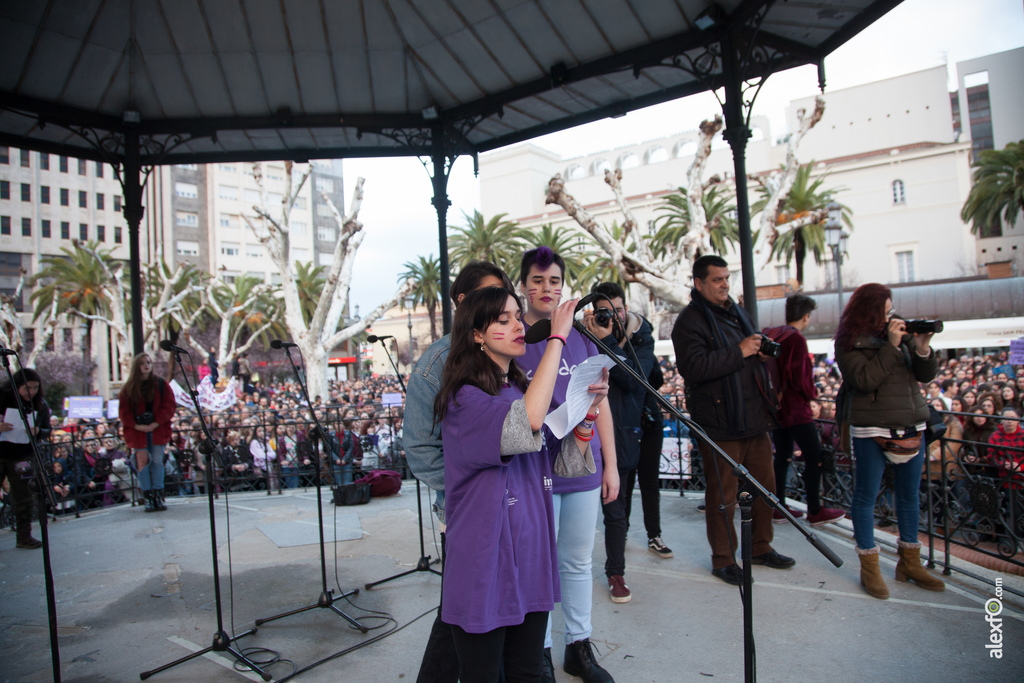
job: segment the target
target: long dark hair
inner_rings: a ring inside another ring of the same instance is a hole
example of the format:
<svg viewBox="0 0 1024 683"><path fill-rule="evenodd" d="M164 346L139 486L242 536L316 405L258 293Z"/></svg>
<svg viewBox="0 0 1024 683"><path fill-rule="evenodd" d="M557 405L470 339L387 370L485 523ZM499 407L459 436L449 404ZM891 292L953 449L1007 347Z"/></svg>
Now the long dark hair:
<svg viewBox="0 0 1024 683"><path fill-rule="evenodd" d="M474 330L484 331L503 314L509 295L514 298L521 312L522 304L518 296L502 288L486 287L467 294L456 310L452 325L451 346L443 372L441 386L435 399L434 410L435 423L440 423L445 417L450 400L463 385L472 385L493 396L499 394L503 381L503 376L497 364L478 347L474 340ZM509 365L507 381L525 392L527 385L526 377L513 360Z"/></svg>
<svg viewBox="0 0 1024 683"><path fill-rule="evenodd" d="M139 367L143 359L149 357L152 365L152 357L145 353L139 353L133 359L129 375L119 394L119 399L133 406L146 402L154 401L157 388L163 380L156 375L152 368L148 380L143 380Z"/></svg>
<svg viewBox="0 0 1024 683"><path fill-rule="evenodd" d="M34 411L40 410L44 401L43 394L43 383L40 375L33 368L23 368L13 373L13 383L9 382L1 389L12 394L17 391L20 386L25 385L29 382L37 382L39 385L39 390L30 402L31 409ZM44 425L43 428L49 428L49 425Z"/></svg>
<svg viewBox="0 0 1024 683"><path fill-rule="evenodd" d="M892 298L891 289L875 282L859 286L854 292L842 313L834 338L838 349L847 350L852 349L855 338L865 335L875 335L883 331L887 322L883 308L886 300Z"/></svg>

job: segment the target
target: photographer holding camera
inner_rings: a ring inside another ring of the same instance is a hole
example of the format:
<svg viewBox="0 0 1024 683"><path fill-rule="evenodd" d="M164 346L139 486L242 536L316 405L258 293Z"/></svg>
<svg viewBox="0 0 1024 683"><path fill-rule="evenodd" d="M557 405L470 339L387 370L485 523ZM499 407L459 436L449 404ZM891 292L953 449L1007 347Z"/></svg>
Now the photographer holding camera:
<svg viewBox="0 0 1024 683"><path fill-rule="evenodd" d="M691 303L679 314L672 333L677 365L685 383L686 402L692 417L718 446L770 491L775 488L771 441L768 434L776 425L773 415L777 402L760 350L764 336L755 331L748 314L729 297L729 271L725 260L715 254L697 258L693 266L694 289L691 293ZM712 549L712 573L727 583L739 586L743 574L733 558L738 545L733 520L737 491L737 478L701 442L700 447L706 478L706 521L708 538ZM771 509L758 497L752 507L753 563L778 569L791 568L796 561L772 550L773 530ZM725 512L717 511L724 502Z"/></svg>
<svg viewBox="0 0 1024 683"><path fill-rule="evenodd" d="M127 447L132 449L140 487L145 498L145 512L163 511L167 509L163 502L164 492L164 450L171 438L171 422L176 409L174 394L169 384L160 377L152 374L153 362L149 354L143 353L134 357L129 375L119 394L119 418L123 426L123 438Z"/></svg>
<svg viewBox="0 0 1024 683"><path fill-rule="evenodd" d="M648 548L660 557L671 558L673 553L661 540L658 472L660 461L660 442L655 450L642 448L644 411L647 396L645 390L618 366L610 370L608 403L612 410L620 487L617 498L603 505L604 514L607 576L624 576L626 535L628 531L633 487L639 473L645 524L648 536ZM590 332L657 388L664 381L654 353L654 339L651 324L641 316L628 310L623 288L613 282L605 282L593 287L592 292L608 297L594 302L594 310L584 312L584 323ZM615 602L625 602L613 596Z"/></svg>

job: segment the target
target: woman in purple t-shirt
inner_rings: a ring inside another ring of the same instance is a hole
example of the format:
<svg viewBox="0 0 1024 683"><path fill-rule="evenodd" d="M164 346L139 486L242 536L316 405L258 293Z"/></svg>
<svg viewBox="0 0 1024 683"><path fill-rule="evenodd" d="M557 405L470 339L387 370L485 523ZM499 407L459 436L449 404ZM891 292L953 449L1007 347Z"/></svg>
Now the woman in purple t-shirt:
<svg viewBox="0 0 1024 683"><path fill-rule="evenodd" d="M440 422L445 452L446 532L446 559L442 596L442 620L451 625L462 683L498 681L503 661L506 681L535 680L541 665L547 614L560 597L551 492L553 472L552 457L557 451L554 470L581 475L595 470L589 444L594 428L585 421L560 443L541 428L547 415L561 359L561 342L570 331L575 300L558 307L552 316L552 338L529 386L513 359L526 353L520 301L504 289L486 288L469 293L455 312L449 353L435 405L435 419ZM607 377L590 387L596 405L607 395Z"/></svg>

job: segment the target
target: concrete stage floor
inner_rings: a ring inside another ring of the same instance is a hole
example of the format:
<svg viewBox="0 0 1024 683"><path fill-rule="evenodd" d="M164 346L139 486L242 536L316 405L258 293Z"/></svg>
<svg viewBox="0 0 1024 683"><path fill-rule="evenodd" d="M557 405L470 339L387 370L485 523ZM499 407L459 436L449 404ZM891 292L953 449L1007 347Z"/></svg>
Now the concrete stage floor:
<svg viewBox="0 0 1024 683"><path fill-rule="evenodd" d="M760 681L881 680L926 681L1019 680L1024 666L1024 599L1003 593L1003 658L991 659L985 647L991 630L982 609L995 589L962 575L947 576L948 590L938 594L893 581L894 558L883 550L882 566L893 597L884 603L862 593L850 531L833 525L816 530L847 564L836 570L789 526L776 525L775 548L798 559L791 571L754 567L754 620ZM216 628L207 500L169 499L167 512L152 514L128 507L110 508L60 520L49 527L56 595L62 680L124 682L211 644ZM400 495L358 507L336 508L324 497L328 587L360 588L359 594L335 604L373 630L363 635L333 612L319 608L260 626L257 633L237 640L236 647L272 649L301 669L337 653L351 650L296 677L302 681L414 681L439 598L440 578L422 571L367 591L362 585L414 567L419 556L415 486L407 484ZM738 590L713 577L699 497L666 492L662 498L663 539L676 553L667 561L647 552L638 497L625 559L633 601L618 606L609 600L603 574L603 534L599 531L595 549L593 637L603 664L619 682L743 681L742 613ZM280 495L238 494L215 502L225 629L231 634L250 630L256 620L316 602L321 588L315 490ZM13 532L0 530L0 681L52 681L41 551L16 550ZM201 656L150 678L160 682L260 680L251 672L235 672L229 654ZM424 488L426 553L438 556ZM267 667L277 681L290 675L294 666L284 661ZM562 647L553 648L558 681L576 681L561 671ZM1002 575L1003 585L1024 592L1024 578ZM562 643L561 617L555 607L555 643ZM990 578L1000 575L971 567Z"/></svg>

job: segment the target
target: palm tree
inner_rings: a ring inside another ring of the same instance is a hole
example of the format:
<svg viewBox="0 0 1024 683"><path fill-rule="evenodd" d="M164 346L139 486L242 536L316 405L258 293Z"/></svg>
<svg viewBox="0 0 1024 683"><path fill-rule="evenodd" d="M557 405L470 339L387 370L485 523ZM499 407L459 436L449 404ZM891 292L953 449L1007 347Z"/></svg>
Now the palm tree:
<svg viewBox="0 0 1024 683"><path fill-rule="evenodd" d="M264 284L261 278L244 274L236 277L231 285L223 284L213 289L211 296L216 298L219 310L227 312L240 307L256 294L255 302L245 310L230 314L230 320L213 320L214 324L228 324L227 347L220 350L222 363L234 358L237 349L254 333L258 333L258 338L264 349L268 346L270 337L279 338L287 334L280 312L280 301L273 290L264 289L260 292L255 291ZM273 321L269 327L263 329L268 321ZM300 288L300 299L303 292Z"/></svg>
<svg viewBox="0 0 1024 683"><path fill-rule="evenodd" d="M295 281L299 297L301 309L305 325L308 326L316 309L320 296L326 281L322 274L325 269L325 266L315 266L310 262L303 263L296 260Z"/></svg>
<svg viewBox="0 0 1024 683"><path fill-rule="evenodd" d="M431 254L427 257L420 256L418 262L409 261L404 264L406 270L398 276L398 281L402 282L410 278L414 280L415 286L411 293L414 305L423 304L427 307L430 324L430 332L432 342L437 340L436 310L440 299L441 287L441 275L440 260Z"/></svg>
<svg viewBox="0 0 1024 683"><path fill-rule="evenodd" d="M974 163L973 184L961 212L962 221L972 223L972 232L984 236L995 227L1000 226L1000 216L1009 226L1014 226L1018 213L1024 210L1024 140L1008 143L1003 150L984 150L979 153Z"/></svg>
<svg viewBox="0 0 1024 683"><path fill-rule="evenodd" d="M824 212L827 205L833 201L836 194L846 188L836 188L822 189L827 176L818 177L812 181L811 174L814 162L812 161L798 168L791 188L786 198L780 205L776 223L777 227L802 218L812 212ZM804 280L804 264L808 251L813 255L816 264L822 264L829 249L826 244L824 228L826 216L821 221L809 224L781 235L772 246L773 256L784 255L787 263L792 259L795 263L795 279L803 285ZM750 214L754 215L764 210L770 194L763 186L760 191L761 198L752 205ZM842 221L852 229L849 207L842 206Z"/></svg>
<svg viewBox="0 0 1024 683"><path fill-rule="evenodd" d="M61 247L62 255L42 258L43 269L32 278L32 285L46 280L44 285L36 288L30 298L35 304L33 323L47 312L55 318L73 311L84 316L103 315L108 313L109 282L102 262L91 253L77 246L73 248ZM88 242L89 247L112 267L114 261L110 249L100 250L96 241ZM92 326L90 322L86 329L85 347L91 352L92 338ZM40 340L40 344L45 344L46 340ZM55 303L56 310L50 310Z"/></svg>
<svg viewBox="0 0 1024 683"><path fill-rule="evenodd" d="M467 225L453 228L454 233L449 242L449 248L452 270L457 271L471 260L484 260L495 264L509 272L513 272L510 268L517 269L524 246L523 231L515 221L503 220L507 214L500 214L487 221L479 211L474 210L473 215L464 214Z"/></svg>
<svg viewBox="0 0 1024 683"><path fill-rule="evenodd" d="M712 247L716 253L722 254L726 252L728 244L738 242L738 229L736 221L732 193L721 185L714 185L703 194L701 203L705 213ZM680 186L677 192L665 196L665 205L656 209L661 215L655 219L656 232L651 239L651 248L655 253L674 248L689 231L692 222L688 205L686 188Z"/></svg>

